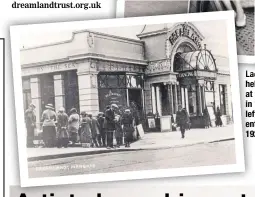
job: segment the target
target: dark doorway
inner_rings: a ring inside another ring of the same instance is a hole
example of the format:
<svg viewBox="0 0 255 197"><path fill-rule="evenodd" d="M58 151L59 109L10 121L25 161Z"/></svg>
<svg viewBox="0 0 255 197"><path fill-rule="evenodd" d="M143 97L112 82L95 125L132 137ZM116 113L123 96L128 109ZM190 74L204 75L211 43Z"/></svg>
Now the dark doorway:
<svg viewBox="0 0 255 197"><path fill-rule="evenodd" d="M50 104L52 104L55 108L55 102L54 85L54 81L53 74L45 74L40 77L41 89L41 100L42 98L41 104L42 110L45 110L45 105Z"/></svg>
<svg viewBox="0 0 255 197"><path fill-rule="evenodd" d="M65 104L66 112L69 113L72 108L76 108L79 113L79 96L78 79L76 70L73 71L68 71L64 73L64 81L65 99ZM84 83L86 83L85 81Z"/></svg>
<svg viewBox="0 0 255 197"><path fill-rule="evenodd" d="M140 94L142 94L140 89L128 89L129 101L130 106L132 102L134 105L135 103L135 105L139 112L142 111L143 107L142 99L142 95Z"/></svg>

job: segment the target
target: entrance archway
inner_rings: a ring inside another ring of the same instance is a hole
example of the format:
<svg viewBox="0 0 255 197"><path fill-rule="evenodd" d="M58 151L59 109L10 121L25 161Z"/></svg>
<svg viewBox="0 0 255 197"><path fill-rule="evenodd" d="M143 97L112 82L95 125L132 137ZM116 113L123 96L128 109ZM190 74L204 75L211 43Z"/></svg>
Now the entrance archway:
<svg viewBox="0 0 255 197"><path fill-rule="evenodd" d="M173 70L177 75L177 80L179 83L179 95L178 102L189 112L194 127L194 123L198 127L203 127L201 119L205 108L210 107L214 108L215 97L214 82L216 79L216 75L217 69L214 57L213 56L210 51L206 49L201 50L196 50L187 52L183 52L182 53L180 49L175 55L174 59Z"/></svg>

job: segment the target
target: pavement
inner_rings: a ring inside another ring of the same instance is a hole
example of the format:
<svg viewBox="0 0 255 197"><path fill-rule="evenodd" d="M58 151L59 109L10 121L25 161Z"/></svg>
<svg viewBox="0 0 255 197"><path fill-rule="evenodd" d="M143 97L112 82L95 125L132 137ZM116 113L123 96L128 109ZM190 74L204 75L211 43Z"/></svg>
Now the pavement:
<svg viewBox="0 0 255 197"><path fill-rule="evenodd" d="M150 150L165 149L182 147L195 145L200 144L217 142L221 141L234 140L234 133L233 124L225 126L217 128L201 129L191 129L186 132L186 138L182 140L180 132L166 132L162 133L158 132L150 133L146 133L143 138L131 144L131 147L129 148L122 147L117 149L95 148L70 147L66 148L27 148L28 161L33 161L53 159L60 158L68 157L89 155L116 152L134 151L141 150Z"/></svg>

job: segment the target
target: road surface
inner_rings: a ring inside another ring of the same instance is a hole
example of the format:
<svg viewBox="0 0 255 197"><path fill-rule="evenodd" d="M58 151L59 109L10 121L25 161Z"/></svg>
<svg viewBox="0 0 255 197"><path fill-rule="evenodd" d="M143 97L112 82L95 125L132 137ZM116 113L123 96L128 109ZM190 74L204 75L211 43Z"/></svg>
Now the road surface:
<svg viewBox="0 0 255 197"><path fill-rule="evenodd" d="M163 149L159 150L146 150L110 153L72 157L47 160L30 162L28 163L29 169L29 177L32 178L44 177L59 176L76 175L87 174L104 173L142 170L165 169L170 168L193 167L217 165L232 164L236 162L234 141L226 141L217 143L205 144L176 148Z"/></svg>

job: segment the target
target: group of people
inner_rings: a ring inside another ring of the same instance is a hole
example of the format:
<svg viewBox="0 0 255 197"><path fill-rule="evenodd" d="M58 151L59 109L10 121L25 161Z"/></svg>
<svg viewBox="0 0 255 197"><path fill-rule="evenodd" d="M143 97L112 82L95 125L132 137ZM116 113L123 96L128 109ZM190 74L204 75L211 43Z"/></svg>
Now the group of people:
<svg viewBox="0 0 255 197"><path fill-rule="evenodd" d="M75 108L70 109L70 115L68 116L63 107L60 108L57 113L56 113L52 104L47 104L41 116L42 128L42 137L45 147L68 147L68 144L80 143L86 147L103 147L112 148L116 147L119 148L123 143L123 137L124 141L125 147L130 147L130 144L133 139L133 135L135 128L135 119L130 109L126 109L123 113L120 113L116 104L112 104L106 108L105 112L99 112L96 117L91 114L84 112L84 111L79 114ZM25 113L27 132L27 147L34 147L34 131L36 127L36 117L34 112L35 106L31 103L28 110ZM114 137L116 140L116 144L114 147Z"/></svg>
<svg viewBox="0 0 255 197"><path fill-rule="evenodd" d="M189 115L186 109L181 106L183 105L179 105L178 108L178 110L176 114L176 126L180 128L182 138L185 138L185 132L188 128L189 130L191 125ZM207 107L203 110L203 120L204 128L207 128L212 127L211 120ZM219 107L218 106L215 112L214 111L215 117L215 123L216 127L220 127L223 125L221 117L221 112ZM174 122L173 118L172 117L172 122Z"/></svg>

